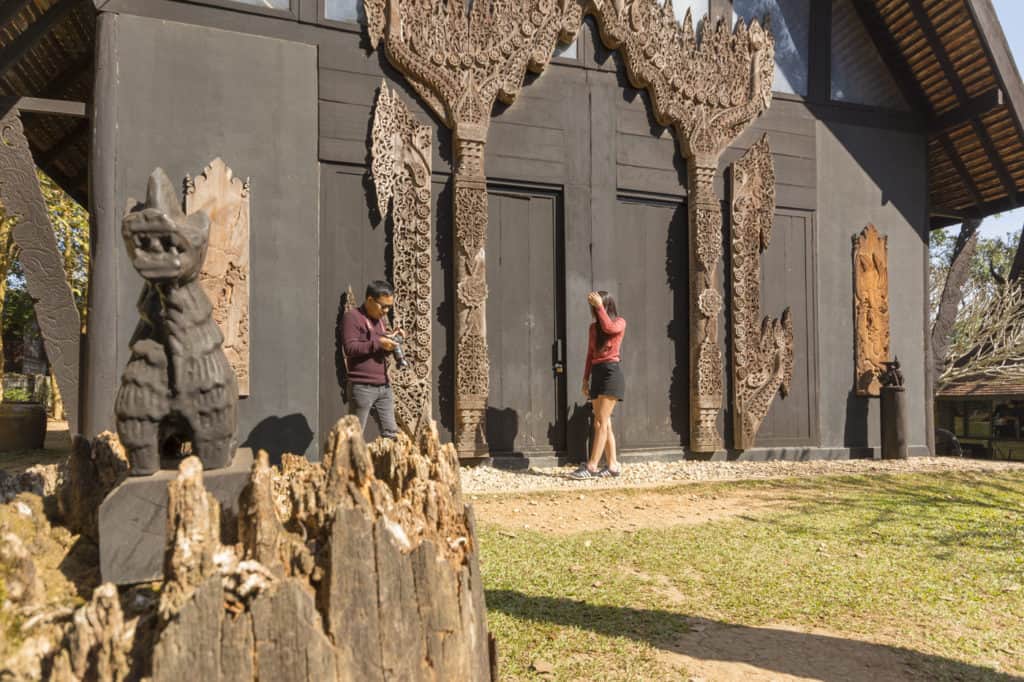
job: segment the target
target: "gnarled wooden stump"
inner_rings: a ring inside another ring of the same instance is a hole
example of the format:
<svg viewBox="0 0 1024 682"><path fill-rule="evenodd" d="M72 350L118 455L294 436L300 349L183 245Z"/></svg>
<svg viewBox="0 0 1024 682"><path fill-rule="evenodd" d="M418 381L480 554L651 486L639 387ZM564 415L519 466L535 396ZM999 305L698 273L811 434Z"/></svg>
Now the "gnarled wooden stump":
<svg viewBox="0 0 1024 682"><path fill-rule="evenodd" d="M463 505L455 450L429 438L425 452L418 451L406 437L367 445L355 418L344 418L331 432L322 465L286 455L281 472L268 466L265 453L258 457L240 503L238 547L220 547L208 494L201 488L201 467L186 460L170 492L169 542L160 617L163 625L153 645L153 682L187 679L246 680L259 680L488 680L495 676L471 510Z"/></svg>

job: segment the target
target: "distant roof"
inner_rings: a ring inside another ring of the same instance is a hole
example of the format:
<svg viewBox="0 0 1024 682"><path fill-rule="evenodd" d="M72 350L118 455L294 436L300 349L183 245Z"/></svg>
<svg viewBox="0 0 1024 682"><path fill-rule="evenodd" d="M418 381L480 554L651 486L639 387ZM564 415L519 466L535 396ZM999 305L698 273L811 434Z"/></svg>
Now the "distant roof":
<svg viewBox="0 0 1024 682"><path fill-rule="evenodd" d="M941 398L1017 398L1024 399L1024 378L1018 377L1010 378L979 375L957 380L939 390L936 395Z"/></svg>
<svg viewBox="0 0 1024 682"><path fill-rule="evenodd" d="M940 227L1024 205L1024 86L990 0L851 0L911 106L928 129L929 186L932 227ZM4 0L0 5L0 97L19 96L88 102L91 98L96 10L88 0ZM42 114L25 114L25 127L37 164L81 202L87 195L90 126L86 120Z"/></svg>

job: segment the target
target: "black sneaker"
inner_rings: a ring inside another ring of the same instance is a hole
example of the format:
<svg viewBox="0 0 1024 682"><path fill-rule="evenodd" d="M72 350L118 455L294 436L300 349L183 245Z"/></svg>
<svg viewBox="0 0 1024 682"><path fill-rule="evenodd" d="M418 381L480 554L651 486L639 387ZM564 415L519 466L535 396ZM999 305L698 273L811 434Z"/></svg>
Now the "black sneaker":
<svg viewBox="0 0 1024 682"><path fill-rule="evenodd" d="M600 477L600 472L592 472L587 468L586 464L582 464L578 469L568 474L568 477L577 480L585 480L594 479Z"/></svg>

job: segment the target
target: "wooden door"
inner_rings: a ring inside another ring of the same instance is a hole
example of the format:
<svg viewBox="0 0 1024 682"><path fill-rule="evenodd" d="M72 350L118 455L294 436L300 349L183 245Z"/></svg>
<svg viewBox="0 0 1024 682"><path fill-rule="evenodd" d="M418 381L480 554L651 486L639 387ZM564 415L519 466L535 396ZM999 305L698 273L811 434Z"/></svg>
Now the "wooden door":
<svg viewBox="0 0 1024 682"><path fill-rule="evenodd" d="M489 192L489 237L487 257L488 281L487 333L490 355L490 389L487 417L487 437L492 455L555 453L565 451L565 419L566 391L564 375L564 299L561 212L559 194L493 186Z"/></svg>
<svg viewBox="0 0 1024 682"><path fill-rule="evenodd" d="M614 271L608 278L620 315L627 320L627 328L622 347L621 364L626 380L626 398L616 409L613 419L618 449L623 450L676 450L687 440L689 382L688 375L687 232L685 203L638 196L619 196L616 207L616 228L613 234Z"/></svg>

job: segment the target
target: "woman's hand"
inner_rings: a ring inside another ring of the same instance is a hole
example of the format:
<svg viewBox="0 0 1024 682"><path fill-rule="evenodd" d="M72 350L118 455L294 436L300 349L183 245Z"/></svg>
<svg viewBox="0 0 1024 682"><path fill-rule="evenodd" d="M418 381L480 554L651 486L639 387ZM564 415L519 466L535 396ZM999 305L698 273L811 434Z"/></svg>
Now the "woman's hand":
<svg viewBox="0 0 1024 682"><path fill-rule="evenodd" d="M597 308L603 308L603 300L600 294L596 292L591 292L587 298L588 302L592 307Z"/></svg>
<svg viewBox="0 0 1024 682"><path fill-rule="evenodd" d="M582 382L581 390L584 400L590 400L588 383L585 378Z"/></svg>

